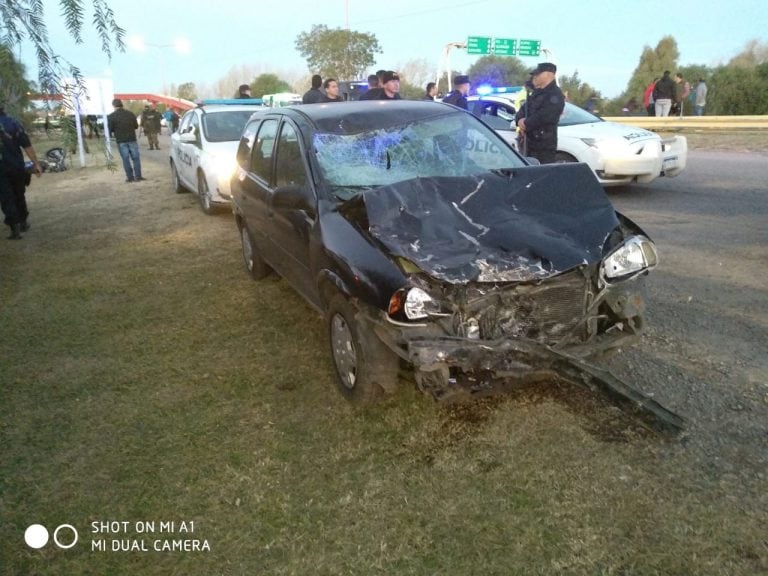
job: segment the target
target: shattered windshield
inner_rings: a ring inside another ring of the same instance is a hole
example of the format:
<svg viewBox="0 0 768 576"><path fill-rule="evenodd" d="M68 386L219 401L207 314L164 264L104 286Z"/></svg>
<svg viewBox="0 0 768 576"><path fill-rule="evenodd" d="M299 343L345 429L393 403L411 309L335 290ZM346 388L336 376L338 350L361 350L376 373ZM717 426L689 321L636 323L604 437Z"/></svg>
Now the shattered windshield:
<svg viewBox="0 0 768 576"><path fill-rule="evenodd" d="M524 162L489 129L469 115L451 113L402 125L353 134L317 133L314 137L314 148L324 178L338 199L345 201L364 190L421 177L454 176L473 176L495 170L523 167Z"/></svg>

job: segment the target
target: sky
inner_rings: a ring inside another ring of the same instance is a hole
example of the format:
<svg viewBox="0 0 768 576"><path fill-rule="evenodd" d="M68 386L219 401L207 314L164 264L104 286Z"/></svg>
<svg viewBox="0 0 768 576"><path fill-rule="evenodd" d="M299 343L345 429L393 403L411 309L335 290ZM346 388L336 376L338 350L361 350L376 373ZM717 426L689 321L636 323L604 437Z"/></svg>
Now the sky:
<svg viewBox="0 0 768 576"><path fill-rule="evenodd" d="M705 0L592 0L585 2L546 0L387 0L383 2L368 0L290 0L286 2L211 0L109 0L118 24L124 29L131 45L107 60L90 25L91 13L86 13L84 44L77 46L64 29L57 0L43 0L51 42L58 54L78 66L87 78L111 78L115 92L159 92L163 86L188 82L212 87L231 70L249 66L256 74L270 72L290 80L312 72L295 48L295 38L316 24L374 34L382 50L370 72L380 68L399 70L408 60L423 59L436 70L445 45L452 42L466 42L469 35L541 40L547 56L519 58L532 68L541 60L557 63L559 73L570 75L577 71L580 79L610 98L619 95L626 87L645 45L654 48L661 38L670 34L678 43L680 66L699 64L713 66L726 62L754 39L768 44L768 0L709 1ZM479 58L459 49L450 50L450 68L464 72ZM35 56L29 45L23 45L19 52L31 75L36 75ZM135 48L135 38L143 38L144 50Z"/></svg>

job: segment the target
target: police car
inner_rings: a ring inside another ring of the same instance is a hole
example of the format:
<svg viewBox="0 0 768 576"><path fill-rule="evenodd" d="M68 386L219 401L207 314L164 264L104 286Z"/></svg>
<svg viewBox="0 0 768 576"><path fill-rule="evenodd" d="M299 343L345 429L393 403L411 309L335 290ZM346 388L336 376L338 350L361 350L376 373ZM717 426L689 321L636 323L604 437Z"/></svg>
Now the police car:
<svg viewBox="0 0 768 576"><path fill-rule="evenodd" d="M685 169L687 161L687 139L683 136L661 137L656 133L637 127L606 121L570 103L566 103L559 123L557 157L558 162L583 162L589 165L603 186L625 185L633 182L648 183L660 176L675 176ZM484 89L480 86L478 95L468 97L470 111L481 118L515 148L517 148L517 136L514 121L515 113L524 99L522 88Z"/></svg>
<svg viewBox="0 0 768 576"><path fill-rule="evenodd" d="M171 136L170 157L170 166L174 189L179 193L189 190L198 194L201 207L206 214L212 214L221 206L229 203L231 198L229 181L236 168L236 154L242 130L251 115L263 107L260 99L238 99L234 100L206 100L184 114L177 131Z"/></svg>

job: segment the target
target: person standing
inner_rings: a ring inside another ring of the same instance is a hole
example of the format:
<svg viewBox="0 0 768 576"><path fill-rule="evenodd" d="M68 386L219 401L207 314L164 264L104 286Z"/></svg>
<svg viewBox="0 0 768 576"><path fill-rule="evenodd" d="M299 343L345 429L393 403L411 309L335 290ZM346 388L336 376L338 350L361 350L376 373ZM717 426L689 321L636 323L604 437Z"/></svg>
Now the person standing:
<svg viewBox="0 0 768 576"><path fill-rule="evenodd" d="M704 79L700 78L694 90L694 116L702 116L704 113L704 109L706 105L707 91L708 91L706 83Z"/></svg>
<svg viewBox="0 0 768 576"><path fill-rule="evenodd" d="M126 176L126 182L143 181L139 149L136 137L138 126L137 118L133 113L123 108L123 102L117 98L111 102L115 110L108 117L109 132L114 135L116 140Z"/></svg>
<svg viewBox="0 0 768 576"><path fill-rule="evenodd" d="M526 155L536 158L541 164L554 163L556 159L558 123L562 114L565 103L564 96L555 79L556 67L553 63L545 62L539 64L531 73L531 82L534 90L516 116L517 126L525 140Z"/></svg>
<svg viewBox="0 0 768 576"><path fill-rule="evenodd" d="M141 117L141 125L143 130L147 137L150 150L159 150L158 136L161 130L161 115L157 108L157 103L154 102L150 105L146 105Z"/></svg>
<svg viewBox="0 0 768 576"><path fill-rule="evenodd" d="M388 71L384 70L379 70L373 75L369 75L367 80L368 82L368 90L360 96L360 100L375 100L380 99L381 94L383 93L382 80L383 75Z"/></svg>
<svg viewBox="0 0 768 576"><path fill-rule="evenodd" d="M390 70L383 73L381 79L381 83L382 85L380 89L373 89L377 96L367 99L380 100L397 100L402 99L399 93L400 89L400 82L399 75L395 72Z"/></svg>
<svg viewBox="0 0 768 576"><path fill-rule="evenodd" d="M691 91L690 83L684 80L684 78L682 74L678 72L675 76L674 81L676 86L675 89L675 95L673 109L673 113L677 113L681 118L683 115L685 102Z"/></svg>
<svg viewBox="0 0 768 576"><path fill-rule="evenodd" d="M325 92L323 103L344 102L344 100L339 94L339 86L336 80L332 78L327 78L323 84Z"/></svg>
<svg viewBox="0 0 768 576"><path fill-rule="evenodd" d="M305 104L321 103L325 101L325 96L320 88L323 84L322 77L316 74L312 76L311 83L311 87L302 97L302 103Z"/></svg>
<svg viewBox="0 0 768 576"><path fill-rule="evenodd" d="M470 85L469 77L465 75L457 75L454 79L454 89L445 96L442 101L446 103L452 104L468 111L468 102L466 97L469 91Z"/></svg>
<svg viewBox="0 0 768 576"><path fill-rule="evenodd" d="M676 91L674 82L670 76L670 71L666 70L663 74L662 78L658 80L653 91L653 95L655 106L655 116L660 117L667 117L669 115Z"/></svg>
<svg viewBox="0 0 768 576"><path fill-rule="evenodd" d="M238 94L236 99L252 99L251 92L251 87L247 84L241 84L238 88Z"/></svg>
<svg viewBox="0 0 768 576"><path fill-rule="evenodd" d="M656 77L646 88L644 92L643 104L648 116L655 116L655 104L653 94L656 84L660 78Z"/></svg>
<svg viewBox="0 0 768 576"><path fill-rule="evenodd" d="M437 93L437 88L435 82L429 82L426 86L426 91L423 100L430 101L434 101Z"/></svg>
<svg viewBox="0 0 768 576"><path fill-rule="evenodd" d="M29 214L25 196L27 181L24 157L24 151L32 163L34 172L39 178L41 171L37 157L28 135L21 124L15 119L5 114L4 105L0 102L0 207L4 215L4 222L11 228L11 233L8 239L22 239L21 232L29 230L28 218Z"/></svg>

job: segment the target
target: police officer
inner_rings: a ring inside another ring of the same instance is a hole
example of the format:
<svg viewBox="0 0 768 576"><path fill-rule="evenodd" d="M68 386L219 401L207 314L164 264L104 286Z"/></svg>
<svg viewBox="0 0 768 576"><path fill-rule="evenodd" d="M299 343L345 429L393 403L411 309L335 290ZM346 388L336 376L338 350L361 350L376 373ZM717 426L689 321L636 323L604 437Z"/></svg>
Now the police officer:
<svg viewBox="0 0 768 576"><path fill-rule="evenodd" d="M538 159L542 164L555 162L557 146L557 126L564 108L565 97L555 81L556 67L553 63L544 62L539 64L531 73L531 82L534 89L516 116L517 126L525 140L525 149L524 154Z"/></svg>
<svg viewBox="0 0 768 576"><path fill-rule="evenodd" d="M4 105L0 102L0 206L5 216L4 222L12 229L9 239L21 239L21 232L29 230L28 217L28 210L25 195L26 186L28 181L22 149L26 152L32 163L34 173L40 177L41 171L37 157L28 136L23 127L17 120L5 114Z"/></svg>
<svg viewBox="0 0 768 576"><path fill-rule="evenodd" d="M149 149L160 150L159 146L158 135L161 130L161 121L162 117L157 107L157 103L154 102L150 105L145 105L145 108L141 115L141 126L148 139Z"/></svg>
<svg viewBox="0 0 768 576"><path fill-rule="evenodd" d="M453 78L455 87L449 94L444 97L442 101L457 106L466 110L468 109L468 103L466 97L470 87L469 77L465 75L459 75Z"/></svg>

